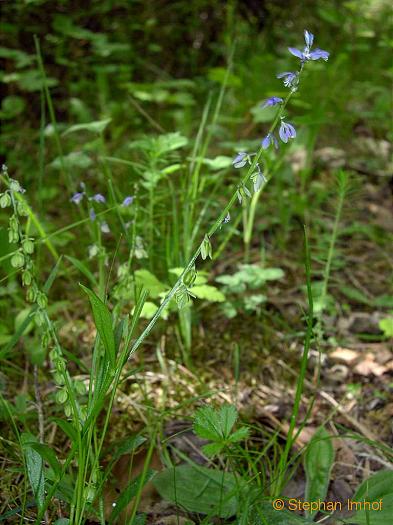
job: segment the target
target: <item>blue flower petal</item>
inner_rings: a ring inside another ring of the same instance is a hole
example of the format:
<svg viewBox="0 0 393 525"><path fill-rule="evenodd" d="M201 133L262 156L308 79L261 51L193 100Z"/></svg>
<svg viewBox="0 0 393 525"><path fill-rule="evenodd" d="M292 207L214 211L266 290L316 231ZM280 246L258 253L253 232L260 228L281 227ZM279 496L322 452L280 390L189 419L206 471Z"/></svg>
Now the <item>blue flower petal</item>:
<svg viewBox="0 0 393 525"><path fill-rule="evenodd" d="M323 60L327 61L330 55L330 53L324 50L318 48L309 53L309 58L312 60L316 60L323 59Z"/></svg>
<svg viewBox="0 0 393 525"><path fill-rule="evenodd" d="M308 48L311 48L313 44L314 36L312 33L307 30L305 30L304 33L305 42Z"/></svg>
<svg viewBox="0 0 393 525"><path fill-rule="evenodd" d="M304 53L298 49L296 48L289 47L288 49L292 55L293 55L303 60L304 58Z"/></svg>

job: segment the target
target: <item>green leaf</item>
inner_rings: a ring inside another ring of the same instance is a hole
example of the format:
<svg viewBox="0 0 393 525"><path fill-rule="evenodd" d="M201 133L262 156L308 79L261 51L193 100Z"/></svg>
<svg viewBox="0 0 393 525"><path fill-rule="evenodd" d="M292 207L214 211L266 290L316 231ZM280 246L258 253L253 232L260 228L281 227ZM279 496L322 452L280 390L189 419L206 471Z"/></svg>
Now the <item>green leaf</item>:
<svg viewBox="0 0 393 525"><path fill-rule="evenodd" d="M236 431L229 436L228 440L232 443L242 441L248 437L249 433L249 429L245 427L241 427Z"/></svg>
<svg viewBox="0 0 393 525"><path fill-rule="evenodd" d="M81 284L80 286L88 296L91 304L95 325L101 340L104 346L108 360L113 367L115 365L116 357L116 349L114 333L112 326L112 317L107 307L93 291Z"/></svg>
<svg viewBox="0 0 393 525"><path fill-rule="evenodd" d="M169 152L183 147L188 144L188 139L180 134L179 132L175 132L161 135L157 138L155 146L157 151L157 155L163 155Z"/></svg>
<svg viewBox="0 0 393 525"><path fill-rule="evenodd" d="M219 470L214 470L203 467L187 465L180 466L163 470L154 478L153 483L162 498L183 507L190 512L197 512L201 514L207 514L223 518L227 518L235 515L239 508L239 503L237 497L239 490L239 479L230 473L225 473ZM245 483L240 483L243 487Z"/></svg>
<svg viewBox="0 0 393 525"><path fill-rule="evenodd" d="M38 452L41 457L45 462L46 460L57 476L61 471L61 466L59 462L53 449L52 449L47 445L42 443L34 442L30 442L29 444L34 450Z"/></svg>
<svg viewBox="0 0 393 525"><path fill-rule="evenodd" d="M225 302L225 295L215 287L210 285L201 285L199 286L193 286L191 289L192 294L196 296L198 299L202 299L206 300L210 302Z"/></svg>
<svg viewBox="0 0 393 525"><path fill-rule="evenodd" d="M45 499L45 478L43 461L41 456L31 445L32 442L38 442L37 438L33 435L28 433L23 433L21 436L23 451L25 458L28 476L37 505L40 510L43 507Z"/></svg>
<svg viewBox="0 0 393 525"><path fill-rule="evenodd" d="M316 431L307 448L304 459L304 466L306 474L306 482L305 501L311 501L324 500L326 496L330 479L330 474L334 459L334 449L330 434L322 427ZM315 516L318 510L306 513L311 517Z"/></svg>
<svg viewBox="0 0 393 525"><path fill-rule="evenodd" d="M251 508L249 513L251 518L249 525L300 525L311 524L313 522L294 513L294 512L286 510L275 510L273 507L272 502L262 502L262 503L255 505Z"/></svg>
<svg viewBox="0 0 393 525"><path fill-rule="evenodd" d="M364 509L357 511L355 515L345 520L345 523L356 525L386 525L391 522L391 517L393 514L393 470L385 470L377 473L360 485L351 499L354 502L361 502L364 506L364 501L369 502L378 502L380 508L375 507L375 510L368 510ZM380 504L380 499L383 502Z"/></svg>
<svg viewBox="0 0 393 525"><path fill-rule="evenodd" d="M393 338L393 317L386 317L388 318L381 319L379 322L379 326L380 328L383 332L385 337L389 338Z"/></svg>
<svg viewBox="0 0 393 525"><path fill-rule="evenodd" d="M158 309L158 306L152 302L146 301L143 306L140 316L141 318L150 319L153 317Z"/></svg>
<svg viewBox="0 0 393 525"><path fill-rule="evenodd" d="M95 133L100 134L104 131L112 119L108 118L103 120L95 121L87 123L83 123L74 125L67 129L62 135L65 136L71 133L79 131L87 131Z"/></svg>
<svg viewBox="0 0 393 525"><path fill-rule="evenodd" d="M221 441L227 439L237 419L237 410L233 405L225 404L217 410L210 406L206 406L201 408L196 411L193 424L194 432L200 437L214 441Z"/></svg>
<svg viewBox="0 0 393 525"><path fill-rule="evenodd" d="M364 498L368 498L370 500L374 500L388 494L393 493L393 470L382 470L373 475L372 477L366 480L359 486L354 495L352 500L359 500Z"/></svg>
<svg viewBox="0 0 393 525"><path fill-rule="evenodd" d="M150 297L154 299L159 297L161 293L167 291L168 287L157 279L152 273L144 269L140 269L135 272L135 280L137 285L144 288L148 291Z"/></svg>

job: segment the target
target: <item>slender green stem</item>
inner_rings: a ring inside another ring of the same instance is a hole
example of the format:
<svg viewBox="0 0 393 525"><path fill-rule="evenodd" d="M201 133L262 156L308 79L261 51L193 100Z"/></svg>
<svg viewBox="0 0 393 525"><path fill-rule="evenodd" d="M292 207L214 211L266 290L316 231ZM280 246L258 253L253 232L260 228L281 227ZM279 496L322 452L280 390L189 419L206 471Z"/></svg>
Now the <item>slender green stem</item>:
<svg viewBox="0 0 393 525"><path fill-rule="evenodd" d="M287 438L284 450L280 458L278 476L276 486L276 496L279 495L283 487L286 468L287 469L288 457L294 441L293 437L299 411L302 393L303 393L308 361L308 356L313 336L313 300L311 284L311 263L310 252L307 231L304 226L304 241L305 261L304 259L306 277L308 305L307 322L307 327L299 374L296 390L293 410L292 411Z"/></svg>

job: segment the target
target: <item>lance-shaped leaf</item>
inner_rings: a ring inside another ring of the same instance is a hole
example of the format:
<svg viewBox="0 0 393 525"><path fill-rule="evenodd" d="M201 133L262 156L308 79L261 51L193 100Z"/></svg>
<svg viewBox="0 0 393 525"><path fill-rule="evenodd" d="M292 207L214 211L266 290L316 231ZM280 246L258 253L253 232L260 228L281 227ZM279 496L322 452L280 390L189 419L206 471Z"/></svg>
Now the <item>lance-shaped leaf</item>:
<svg viewBox="0 0 393 525"><path fill-rule="evenodd" d="M114 332L112 326L112 317L107 306L103 302L92 290L80 284L81 287L88 296L91 304L95 325L101 340L104 346L107 358L110 364L114 367L116 356L116 349Z"/></svg>

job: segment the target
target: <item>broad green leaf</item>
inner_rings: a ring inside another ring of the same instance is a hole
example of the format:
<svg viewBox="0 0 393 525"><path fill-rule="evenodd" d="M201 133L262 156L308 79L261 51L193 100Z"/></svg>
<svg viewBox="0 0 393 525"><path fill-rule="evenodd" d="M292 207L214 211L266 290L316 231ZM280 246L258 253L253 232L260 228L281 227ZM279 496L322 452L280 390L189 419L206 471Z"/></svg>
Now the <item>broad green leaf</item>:
<svg viewBox="0 0 393 525"><path fill-rule="evenodd" d="M354 495L352 499L355 501L361 500L365 498L370 501L377 500L377 499L389 494L393 494L393 470L382 470L373 475L372 477L366 480L359 486Z"/></svg>
<svg viewBox="0 0 393 525"><path fill-rule="evenodd" d="M116 355L116 349L114 333L112 326L112 317L107 306L102 301L92 290L80 284L81 287L88 296L91 304L95 325L101 340L104 346L109 363L113 366L115 365Z"/></svg>
<svg viewBox="0 0 393 525"><path fill-rule="evenodd" d="M262 502L262 503L254 505L249 513L251 519L248 525L304 525L314 523L310 520L298 515L291 511L285 510L274 510L272 502Z"/></svg>
<svg viewBox="0 0 393 525"><path fill-rule="evenodd" d="M237 419L237 409L232 405L226 404L216 410L210 406L206 406L201 408L196 411L193 424L194 432L200 437L214 441L221 441L227 439Z"/></svg>
<svg viewBox="0 0 393 525"><path fill-rule="evenodd" d="M87 131L95 133L100 134L104 131L112 119L108 118L103 120L95 121L87 123L83 123L74 125L69 128L64 132L63 131L63 136L67 135L74 132L81 131Z"/></svg>
<svg viewBox="0 0 393 525"><path fill-rule="evenodd" d="M377 473L369 479L364 481L357 490L351 499L352 502L358 502L362 504L363 508L359 510L353 516L343 521L351 525L386 525L391 523L391 519L393 515L393 470L385 470ZM370 508L365 507L364 502L370 502Z"/></svg>
<svg viewBox="0 0 393 525"><path fill-rule="evenodd" d="M239 480L232 473L225 473L219 470L214 470L203 467L187 465L180 465L180 466L163 470L154 478L153 483L162 498L183 507L190 512L195 512L226 518L233 516L239 509L239 505L237 496L239 492ZM240 481L240 485L244 487L244 483Z"/></svg>
<svg viewBox="0 0 393 525"><path fill-rule="evenodd" d="M191 289L192 294L196 296L199 299L203 299L212 302L225 302L225 295L215 287L210 285L201 285L199 286L193 286Z"/></svg>
<svg viewBox="0 0 393 525"><path fill-rule="evenodd" d="M61 466L59 462L53 449L47 445L42 443L36 442L30 442L29 445L36 451L37 451L43 460L48 462L48 463L55 473L56 474L60 474L61 470Z"/></svg>
<svg viewBox="0 0 393 525"><path fill-rule="evenodd" d="M41 456L30 444L39 440L34 435L27 433L23 433L21 436L23 451L25 458L28 476L33 493L39 509L43 507L45 499L45 477L43 461Z"/></svg>
<svg viewBox="0 0 393 525"><path fill-rule="evenodd" d="M183 147L188 144L188 139L180 134L179 132L167 133L169 134L160 135L157 139L157 144L158 155L162 155L169 152Z"/></svg>
<svg viewBox="0 0 393 525"><path fill-rule="evenodd" d="M168 287L157 279L152 273L145 269L140 269L135 272L135 280L137 285L145 288L148 292L150 297L154 299L159 297L160 293L168 291Z"/></svg>
<svg viewBox="0 0 393 525"><path fill-rule="evenodd" d="M387 338L392 338L393 336L393 317L387 317L385 318L380 320L379 323L379 327Z"/></svg>
<svg viewBox="0 0 393 525"><path fill-rule="evenodd" d="M158 309L158 306L152 302L146 301L143 306L140 316L141 318L150 319L153 317Z"/></svg>
<svg viewBox="0 0 393 525"><path fill-rule="evenodd" d="M326 496L330 479L330 474L334 459L334 449L330 434L322 427L316 431L307 448L304 459L304 466L306 474L306 482L305 501L311 501L324 500ZM306 513L311 517L315 516L318 510Z"/></svg>

